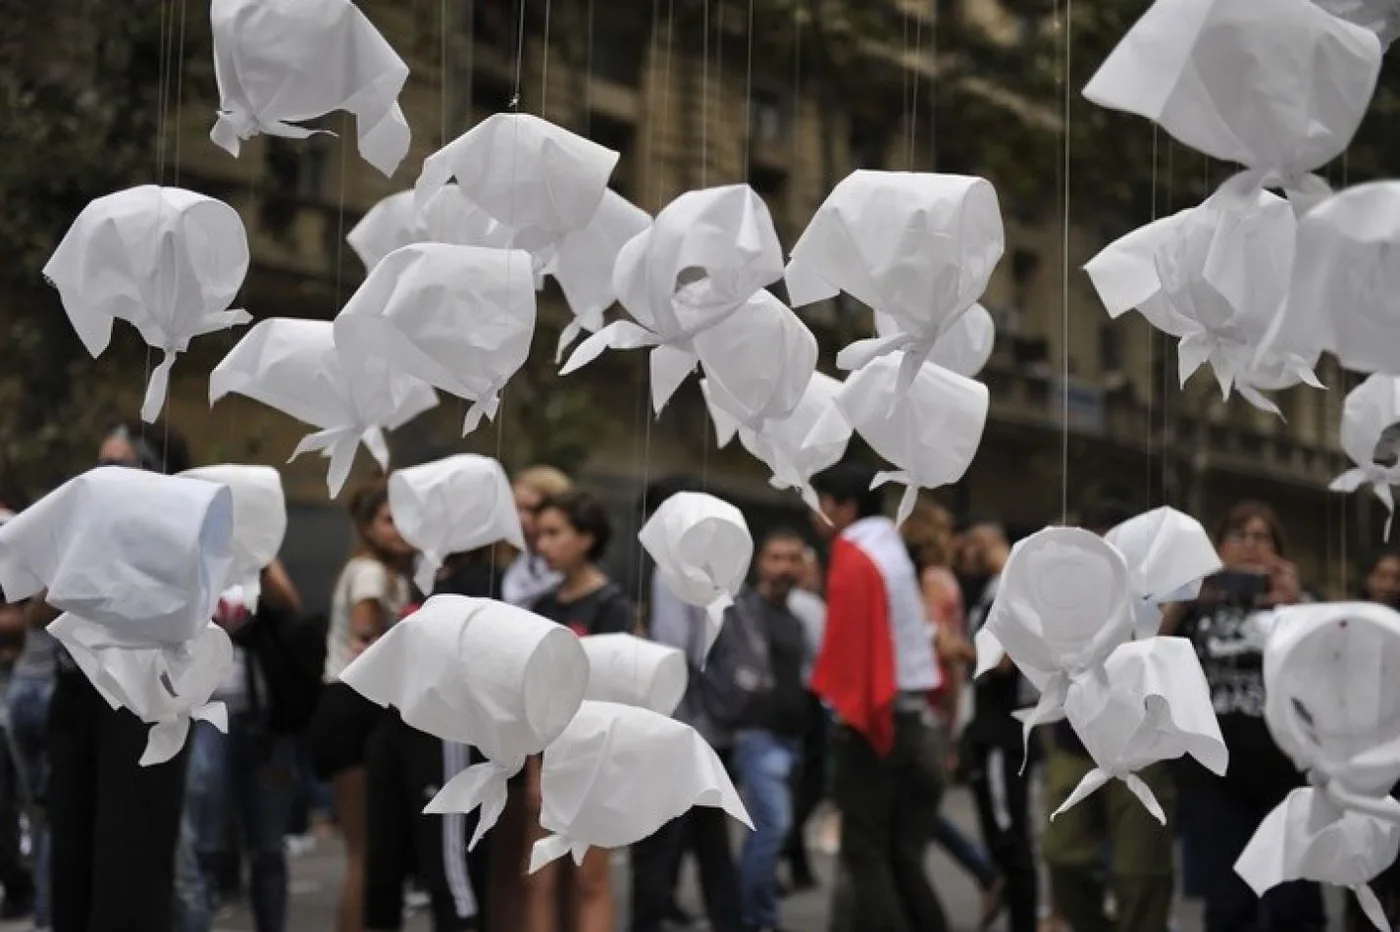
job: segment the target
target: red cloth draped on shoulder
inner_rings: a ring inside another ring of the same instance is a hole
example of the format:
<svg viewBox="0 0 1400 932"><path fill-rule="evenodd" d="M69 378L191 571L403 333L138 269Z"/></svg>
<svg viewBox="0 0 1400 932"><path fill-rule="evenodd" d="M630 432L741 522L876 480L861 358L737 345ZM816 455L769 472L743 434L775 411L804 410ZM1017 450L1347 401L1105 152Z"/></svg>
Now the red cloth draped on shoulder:
<svg viewBox="0 0 1400 932"><path fill-rule="evenodd" d="M827 588L827 620L823 643L811 680L811 689L832 707L840 721L863 735L880 755L888 754L893 749L894 733L893 703L896 694L895 663L885 582L876 564L862 549L840 537L833 542Z"/></svg>

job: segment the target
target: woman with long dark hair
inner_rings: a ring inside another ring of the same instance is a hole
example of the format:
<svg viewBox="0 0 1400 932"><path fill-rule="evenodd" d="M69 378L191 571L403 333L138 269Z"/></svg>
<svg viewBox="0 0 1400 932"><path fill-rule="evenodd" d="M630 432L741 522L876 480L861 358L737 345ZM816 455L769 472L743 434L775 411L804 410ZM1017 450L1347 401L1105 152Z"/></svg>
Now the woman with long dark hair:
<svg viewBox="0 0 1400 932"><path fill-rule="evenodd" d="M1260 622L1266 609L1305 600L1295 567L1286 558L1286 538L1280 521L1271 506L1252 500L1236 504L1218 525L1214 538L1224 570L1204 581L1198 600L1170 607L1162 630L1192 639L1211 690L1213 703L1231 762L1226 775L1218 777L1189 758L1183 758L1177 770L1185 872L1198 882L1205 902L1204 932L1283 932L1287 930L1319 932L1327 926L1319 884L1303 881L1281 884L1259 898L1234 871L1234 863L1265 816L1304 780L1290 759L1274 744L1263 717L1264 697L1262 662L1265 632Z"/></svg>
<svg viewBox="0 0 1400 932"><path fill-rule="evenodd" d="M338 679L346 666L395 622L410 599L409 575L413 550L396 530L388 502L387 481L379 480L357 491L348 506L356 535L356 549L339 576L333 592L324 677L326 685L308 733L308 744L319 777L332 780L335 809L346 849L346 869L337 917L336 932L360 932L364 927L364 902L367 804L365 754L369 738L376 726L382 710Z"/></svg>

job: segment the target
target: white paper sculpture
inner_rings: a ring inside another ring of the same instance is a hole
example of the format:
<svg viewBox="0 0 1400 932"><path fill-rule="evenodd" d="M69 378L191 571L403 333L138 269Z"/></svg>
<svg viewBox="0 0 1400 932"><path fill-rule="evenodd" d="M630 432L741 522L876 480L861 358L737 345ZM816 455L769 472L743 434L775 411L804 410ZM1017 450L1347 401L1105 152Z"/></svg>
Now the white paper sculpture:
<svg viewBox="0 0 1400 932"><path fill-rule="evenodd" d="M981 304L974 304L964 313L937 339L928 357L928 361L968 378L975 378L987 364L994 349L995 337L995 324L991 315ZM876 312L874 316L877 337L883 339L895 336L903 330L895 318Z"/></svg>
<svg viewBox="0 0 1400 932"><path fill-rule="evenodd" d="M706 493L679 492L662 502L638 534L638 539L652 558L670 591L685 603L707 609L707 624L704 649L707 654L722 625L724 613L744 583L753 557L754 544L742 512L732 505Z"/></svg>
<svg viewBox="0 0 1400 932"><path fill-rule="evenodd" d="M336 348L331 321L275 318L258 322L210 374L210 405L231 392L257 400L319 429L303 438L292 454L292 459L304 452L321 451L329 458L328 487L332 497L338 495L350 471L358 445L363 442L382 468L388 469L389 455L382 431L395 429L438 403L431 386L412 375L393 369L382 359L366 359L351 367Z"/></svg>
<svg viewBox="0 0 1400 932"><path fill-rule="evenodd" d="M97 467L67 482L0 526L0 586L10 601L31 597L47 586L47 604L103 628L103 644L137 648L183 645L201 632L208 623L233 566L233 498L227 486L115 466Z"/></svg>
<svg viewBox="0 0 1400 932"><path fill-rule="evenodd" d="M1354 371L1400 374L1400 303L1400 274L1395 257L1400 246L1400 182L1389 181L1354 186L1322 202L1298 222L1296 255L1287 304L1260 345L1261 352L1315 356L1323 350L1334 352L1343 366Z"/></svg>
<svg viewBox="0 0 1400 932"><path fill-rule="evenodd" d="M448 782L425 808L429 813L469 812L479 806L483 811L471 846L497 821L506 804L507 780L522 768L528 756L539 753L560 736L579 708L589 681L589 663L579 638L566 628L524 610L500 602L455 595L435 595L410 616L394 625L344 671L340 679L378 705L396 707L407 724L440 738L477 747L489 761L467 768Z"/></svg>
<svg viewBox="0 0 1400 932"><path fill-rule="evenodd" d="M389 196L376 203L346 236L346 240L364 264L368 273L389 253L405 246L427 242L503 248L509 245L510 233L479 207L469 201L456 184L447 184L435 193L420 210L413 190L403 191Z"/></svg>
<svg viewBox="0 0 1400 932"><path fill-rule="evenodd" d="M210 139L234 156L239 156L241 141L258 134L300 139L315 132L295 125L340 110L356 115L359 153L365 160L386 176L392 176L410 147L410 130L397 100L409 74L408 67L360 10L347 0L212 0L210 11L215 67L221 106Z"/></svg>
<svg viewBox="0 0 1400 932"><path fill-rule="evenodd" d="M1200 523L1188 515L1169 507L1164 506L1136 516L1108 531L1104 540L1119 550L1129 567L1136 637L1142 639L1155 636L1160 626L1162 604L1195 600L1203 579L1219 571L1222 567L1215 545Z"/></svg>
<svg viewBox="0 0 1400 932"><path fill-rule="evenodd" d="M650 363L653 408L658 413L698 362L692 343L697 334L742 309L759 290L782 276L782 250L765 203L749 186L740 184L688 192L679 196L658 214L652 226L629 241L619 253L613 275L614 292L631 319L612 322L579 344L560 373L565 376L597 358L606 349L652 348Z"/></svg>
<svg viewBox="0 0 1400 932"><path fill-rule="evenodd" d="M580 638L591 665L586 699L637 706L671 717L683 697L688 683L688 670L685 654L681 650L623 633L612 633Z"/></svg>
<svg viewBox="0 0 1400 932"><path fill-rule="evenodd" d="M960 175L858 170L839 183L820 206L794 248L786 272L786 283L794 308L834 297L843 290L894 321L895 331L849 345L836 357L839 368L857 370L876 357L902 351L903 367L896 387L907 390L938 341L980 299L1004 250L1004 233L996 191L985 179Z"/></svg>
<svg viewBox="0 0 1400 932"><path fill-rule="evenodd" d="M229 585L241 586L245 603L254 612L259 602L262 571L280 552L287 526L286 502L280 475L274 467L224 464L186 470L181 476L226 485L232 494L233 529L232 534L233 565L228 577Z"/></svg>
<svg viewBox="0 0 1400 932"><path fill-rule="evenodd" d="M604 327L604 312L617 301L612 274L618 255L625 244L650 226L652 217L612 190L606 190L595 214L584 228L568 234L560 242L553 259L544 270L558 281L574 316L561 334L556 352L556 364L562 359L564 350L584 331L592 333Z"/></svg>
<svg viewBox="0 0 1400 932"><path fill-rule="evenodd" d="M233 661L232 645L225 630L209 621L197 637L178 647L136 648L113 646L104 629L71 614L63 614L46 628L62 644L91 683L113 709L126 708L151 727L139 766L152 766L171 760L184 747L192 719L206 720L227 733L227 711L224 702L210 702L214 692L226 678Z"/></svg>
<svg viewBox="0 0 1400 932"><path fill-rule="evenodd" d="M736 313L696 335L692 344L703 366L711 401L753 430L761 430L766 422L788 416L797 408L815 372L818 353L817 339L795 313L766 290L761 290Z"/></svg>
<svg viewBox="0 0 1400 932"><path fill-rule="evenodd" d="M486 456L460 454L420 465L398 469L388 479L389 506L398 532L421 554L414 581L422 593L432 593L436 574L447 556L477 549L503 539L522 552L526 549L509 480L499 462Z"/></svg>
<svg viewBox="0 0 1400 932"><path fill-rule="evenodd" d="M960 480L977 452L988 413L989 395L986 386L929 363L922 364L908 390L901 389L904 353L880 356L847 377L836 402L846 420L878 454L897 468L876 476L877 485L895 481L906 486L898 508L897 523L901 524L912 512L920 488L934 488Z"/></svg>
<svg viewBox="0 0 1400 932"><path fill-rule="evenodd" d="M639 841L696 805L720 808L752 830L752 822L722 763L707 742L692 727L648 709L617 703L585 701L561 736L545 750L542 764L540 826L552 834L534 843L529 866L531 873L568 853L580 864L589 847L621 848Z"/></svg>
<svg viewBox="0 0 1400 932"><path fill-rule="evenodd" d="M472 401L464 420L463 435L477 428L483 416L494 418L499 406L499 392L526 360L535 324L535 293L529 256L522 251L423 242L396 250L377 265L334 321L334 342L356 369L378 360L447 392Z"/></svg>
<svg viewBox="0 0 1400 932"><path fill-rule="evenodd" d="M769 467L773 474L770 484L779 489L798 489L805 503L814 511L819 512L816 494L809 482L811 476L841 461L853 431L835 402L843 383L820 372L814 372L796 408L787 417L765 421L757 430L742 423L725 409L716 404L710 394L708 378L700 382L722 448L737 434L741 443L748 452Z"/></svg>
<svg viewBox="0 0 1400 932"><path fill-rule="evenodd" d="M1033 710L1019 712L1027 743L1033 726L1067 718L1096 763L1056 814L1077 803L1110 779L1119 777L1160 822L1166 819L1150 788L1133 773L1151 763L1189 753L1215 772L1223 773L1227 754L1211 704L1208 686L1189 640L1177 638L1152 638L1129 642L1133 632L1134 579L1122 554L1103 538L1078 528L1049 527L1017 543L1003 572L998 593L978 642L978 675L996 661L990 655L1003 648L1042 695ZM1163 581L1145 578L1136 584L1150 593L1164 587Z"/></svg>
<svg viewBox="0 0 1400 932"><path fill-rule="evenodd" d="M1333 603L1291 606L1277 610L1264 655L1265 720L1276 743L1309 778L1310 787L1295 790L1264 819L1236 863L1235 870L1258 895L1285 881L1304 879L1349 887L1377 929L1390 930L1384 912L1367 882L1393 863L1400 852L1400 804L1388 795L1400 777L1400 613L1373 603Z"/></svg>
<svg viewBox="0 0 1400 932"><path fill-rule="evenodd" d="M244 227L237 212L222 202L184 189L143 185L93 200L78 216L43 269L44 277L58 289L65 310L86 350L96 359L110 343L113 320L124 319L137 329L146 343L164 354L150 376L140 414L145 422L155 422L166 399L170 372L177 354L187 349L191 338L251 321L248 312L228 309L241 287L248 268L249 252Z"/></svg>
<svg viewBox="0 0 1400 932"><path fill-rule="evenodd" d="M1392 487L1400 484L1400 377L1376 374L1370 376L1347 395L1344 404L1340 434L1342 448L1356 466L1334 479L1329 488L1333 491L1350 493L1368 484L1387 509L1388 515L1383 537L1389 539L1395 504Z"/></svg>
<svg viewBox="0 0 1400 932"><path fill-rule="evenodd" d="M1273 0L1265 5L1249 0L1156 0L1115 48L1084 89L1085 98L1103 107L1137 114L1156 122L1177 140L1218 160L1243 164L1247 170L1225 184L1242 193L1268 186L1283 186L1301 213L1329 192L1325 182L1310 173L1343 153L1369 106L1383 53L1375 34L1330 15L1309 0Z"/></svg>
<svg viewBox="0 0 1400 932"><path fill-rule="evenodd" d="M1389 46L1400 34L1400 0L1313 0L1322 8L1330 13L1376 34L1383 46Z"/></svg>
<svg viewBox="0 0 1400 932"><path fill-rule="evenodd" d="M1135 308L1157 329L1178 339L1179 380L1182 385L1203 363L1209 363L1226 398L1233 388L1257 408L1278 414L1278 407L1260 392L1302 383L1321 388L1312 371L1319 354L1260 354L1258 350L1286 301L1294 253L1295 220L1287 202L1263 190L1244 197L1222 189L1202 204L1139 229L1109 245L1084 266L1111 318Z"/></svg>
<svg viewBox="0 0 1400 932"><path fill-rule="evenodd" d="M542 268L564 235L583 229L593 219L620 154L533 115L522 113L495 113L426 159L414 188L420 207L454 176L464 195L512 232L512 246L538 256Z"/></svg>

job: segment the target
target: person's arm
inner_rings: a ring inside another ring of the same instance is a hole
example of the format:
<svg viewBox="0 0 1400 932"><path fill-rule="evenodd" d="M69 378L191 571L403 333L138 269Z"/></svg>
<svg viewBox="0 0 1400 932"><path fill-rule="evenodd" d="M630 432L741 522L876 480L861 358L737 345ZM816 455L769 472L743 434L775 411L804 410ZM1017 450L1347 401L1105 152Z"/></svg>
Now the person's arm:
<svg viewBox="0 0 1400 932"><path fill-rule="evenodd" d="M261 576L262 590L262 598L277 608L298 615L302 610L302 602L298 591L279 559L275 558L263 569Z"/></svg>
<svg viewBox="0 0 1400 932"><path fill-rule="evenodd" d="M367 559L358 561L352 569L348 585L348 600L351 605L349 621L351 650L353 656L357 656L384 632L392 621L388 616L385 605L391 583L389 571L379 562Z"/></svg>

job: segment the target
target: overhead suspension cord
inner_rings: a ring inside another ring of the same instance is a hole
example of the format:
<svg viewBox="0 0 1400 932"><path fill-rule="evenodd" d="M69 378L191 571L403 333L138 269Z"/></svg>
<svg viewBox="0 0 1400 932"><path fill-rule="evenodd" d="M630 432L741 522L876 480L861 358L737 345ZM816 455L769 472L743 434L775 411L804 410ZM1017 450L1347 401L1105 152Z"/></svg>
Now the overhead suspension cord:
<svg viewBox="0 0 1400 932"><path fill-rule="evenodd" d="M1071 123L1072 80L1071 67L1073 0L1064 0L1063 32L1064 36L1063 104L1063 214L1061 242L1062 276L1061 300L1062 320L1062 383L1061 518L1062 524L1067 524L1069 515L1069 400L1070 378L1070 266L1069 255L1070 237Z"/></svg>
<svg viewBox="0 0 1400 932"><path fill-rule="evenodd" d="M1154 438L1157 433L1154 418L1154 402L1156 387L1154 372L1156 361L1156 327L1144 320L1146 335L1147 396L1146 403L1147 424L1146 441L1146 503L1150 508L1153 503L1153 486ZM1159 127L1154 121L1151 125L1152 139L1151 159L1152 175L1150 221L1155 223L1158 217L1159 149ZM1165 449L1163 445L1163 468L1165 459ZM1160 439L1165 442L1164 434Z"/></svg>

